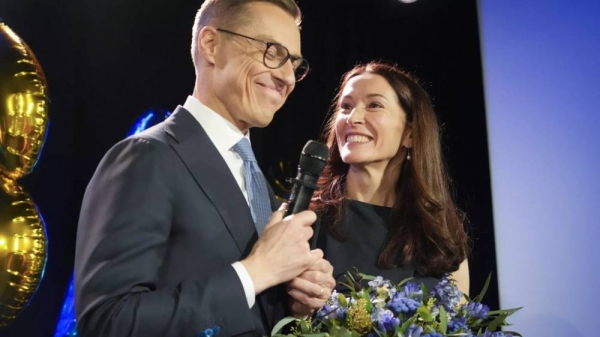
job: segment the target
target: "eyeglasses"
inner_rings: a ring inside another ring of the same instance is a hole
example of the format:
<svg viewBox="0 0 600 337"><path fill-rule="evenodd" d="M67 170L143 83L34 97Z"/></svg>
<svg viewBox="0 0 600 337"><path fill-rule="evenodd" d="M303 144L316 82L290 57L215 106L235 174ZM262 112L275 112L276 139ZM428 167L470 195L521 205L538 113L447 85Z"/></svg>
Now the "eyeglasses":
<svg viewBox="0 0 600 337"><path fill-rule="evenodd" d="M217 28L217 31L241 37L262 43L266 45L263 55L263 63L267 68L276 69L281 67L289 60L291 60L295 75L296 82L298 82L305 78L310 69L308 63L304 58L290 55L289 50L284 46L278 43L264 41L244 35L223 29Z"/></svg>

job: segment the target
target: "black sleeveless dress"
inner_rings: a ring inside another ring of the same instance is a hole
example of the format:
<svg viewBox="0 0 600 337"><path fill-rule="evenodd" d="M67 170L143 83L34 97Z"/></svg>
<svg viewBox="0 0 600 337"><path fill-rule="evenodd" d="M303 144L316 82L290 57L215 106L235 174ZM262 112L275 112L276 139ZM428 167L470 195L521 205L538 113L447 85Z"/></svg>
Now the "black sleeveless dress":
<svg viewBox="0 0 600 337"><path fill-rule="evenodd" d="M380 267L378 263L378 257L383 244L386 238L390 215L392 208L374 205L354 200L346 199L344 203L345 211L342 224L347 239L342 242L337 240L328 234L323 223L323 219L319 217L315 225L316 235L316 246L324 251L324 256L334 267L334 277L338 283L336 289L340 292L346 292L345 287L339 283L347 281L344 276L349 271L357 270L364 274L375 276L381 276L395 284L409 277L414 277L413 281L419 284L423 283L430 291L441 279L424 277L426 278L417 277L414 270L411 266L389 269Z"/></svg>

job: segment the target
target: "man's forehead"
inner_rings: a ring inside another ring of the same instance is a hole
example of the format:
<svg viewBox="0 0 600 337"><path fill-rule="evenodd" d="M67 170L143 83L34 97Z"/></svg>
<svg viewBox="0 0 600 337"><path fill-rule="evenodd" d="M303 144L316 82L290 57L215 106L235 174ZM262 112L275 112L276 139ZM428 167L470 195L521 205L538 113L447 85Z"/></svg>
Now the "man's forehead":
<svg viewBox="0 0 600 337"><path fill-rule="evenodd" d="M263 34L255 34L255 37L264 41L274 43L280 44L287 48L291 55L299 56L301 49L299 39L291 39L283 37L278 36L275 34L261 33Z"/></svg>

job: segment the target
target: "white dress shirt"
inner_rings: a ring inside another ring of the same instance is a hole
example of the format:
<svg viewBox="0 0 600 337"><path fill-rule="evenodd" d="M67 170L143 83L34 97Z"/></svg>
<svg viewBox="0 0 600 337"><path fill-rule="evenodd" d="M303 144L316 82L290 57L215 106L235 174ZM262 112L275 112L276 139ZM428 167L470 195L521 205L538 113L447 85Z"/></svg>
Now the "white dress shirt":
<svg viewBox="0 0 600 337"><path fill-rule="evenodd" d="M248 198L245 184L242 158L233 150L233 146L245 136L250 142L249 136L249 132L245 135L233 124L209 108L192 96L189 95L183 107L200 123L210 139L217 149L231 171L247 202ZM255 303L255 290L253 282L248 272L241 262L237 261L232 265L240 279L244 289L248 304L251 309Z"/></svg>

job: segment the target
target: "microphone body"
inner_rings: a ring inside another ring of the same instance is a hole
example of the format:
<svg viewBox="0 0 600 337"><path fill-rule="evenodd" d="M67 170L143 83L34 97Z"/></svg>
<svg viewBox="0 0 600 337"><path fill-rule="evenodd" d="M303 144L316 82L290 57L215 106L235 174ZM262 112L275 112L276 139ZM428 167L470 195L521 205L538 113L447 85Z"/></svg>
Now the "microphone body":
<svg viewBox="0 0 600 337"><path fill-rule="evenodd" d="M285 215L287 216L289 215L298 213L308 209L314 191L318 189L316 184L319 176L315 176L308 174L303 173L299 170L297 177L293 179L294 183L291 194L289 200L289 205Z"/></svg>
<svg viewBox="0 0 600 337"><path fill-rule="evenodd" d="M317 181L327 161L329 150L325 144L310 140L306 144L301 153L297 176L290 181L294 183L289 200L289 204L285 216L298 213L308 209L314 191L318 189Z"/></svg>

